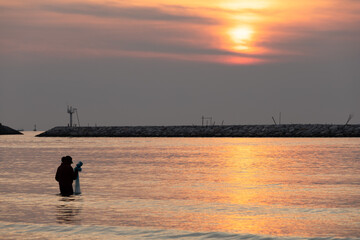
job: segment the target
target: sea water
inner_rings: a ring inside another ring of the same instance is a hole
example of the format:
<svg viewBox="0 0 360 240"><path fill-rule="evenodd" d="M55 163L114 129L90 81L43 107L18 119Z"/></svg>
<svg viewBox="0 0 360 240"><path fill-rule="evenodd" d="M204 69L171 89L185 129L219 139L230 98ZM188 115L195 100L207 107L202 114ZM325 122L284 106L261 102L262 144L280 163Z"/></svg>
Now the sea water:
<svg viewBox="0 0 360 240"><path fill-rule="evenodd" d="M360 239L360 138L37 138L34 132L26 132L21 136L0 136L0 239L309 239L313 238L330 239L344 238L351 239ZM80 173L82 194L68 197L59 196L58 183L54 179L56 170L65 154L73 157L74 165L81 160L84 164Z"/></svg>

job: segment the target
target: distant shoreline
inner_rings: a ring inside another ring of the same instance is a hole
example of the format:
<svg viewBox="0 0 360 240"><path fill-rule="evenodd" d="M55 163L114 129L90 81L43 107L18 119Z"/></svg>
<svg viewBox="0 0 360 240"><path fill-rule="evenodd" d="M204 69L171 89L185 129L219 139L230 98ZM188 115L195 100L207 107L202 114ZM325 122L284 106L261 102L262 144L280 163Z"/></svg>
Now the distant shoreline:
<svg viewBox="0 0 360 240"><path fill-rule="evenodd" d="M360 137L360 124L343 125L323 124L284 124L280 125L245 125L203 126L119 126L97 127L55 127L36 136L39 137Z"/></svg>

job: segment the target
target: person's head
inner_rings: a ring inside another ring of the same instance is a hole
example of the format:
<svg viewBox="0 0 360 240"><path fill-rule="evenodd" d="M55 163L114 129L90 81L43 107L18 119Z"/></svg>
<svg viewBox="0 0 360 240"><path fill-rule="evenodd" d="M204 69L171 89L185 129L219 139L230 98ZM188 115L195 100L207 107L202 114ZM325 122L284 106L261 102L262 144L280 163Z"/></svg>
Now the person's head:
<svg viewBox="0 0 360 240"><path fill-rule="evenodd" d="M66 157L62 157L62 162L66 164L72 164L73 162L71 157L69 156L64 156Z"/></svg>
<svg viewBox="0 0 360 240"><path fill-rule="evenodd" d="M67 162L71 164L73 163L72 158L71 156L66 156Z"/></svg>

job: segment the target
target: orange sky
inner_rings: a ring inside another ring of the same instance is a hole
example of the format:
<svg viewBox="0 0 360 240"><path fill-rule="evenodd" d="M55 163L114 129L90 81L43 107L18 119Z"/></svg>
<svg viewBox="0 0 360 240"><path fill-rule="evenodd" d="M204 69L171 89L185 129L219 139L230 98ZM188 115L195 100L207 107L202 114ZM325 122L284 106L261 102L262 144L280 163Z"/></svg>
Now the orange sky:
<svg viewBox="0 0 360 240"><path fill-rule="evenodd" d="M339 123L344 124L349 114L360 115L358 106L360 94L359 76L360 40L360 0L304 0L300 1L278 0L186 0L182 1L168 0L103 1L97 0L0 0L0 112L4 122L16 123L13 127L32 129L35 123L51 127L64 124L67 119L62 109L69 105L80 108L86 121L112 125L185 124L196 124L201 115L210 116L227 124L273 124L271 117L282 112L286 123ZM39 107L38 112L33 111L35 105Z"/></svg>
<svg viewBox="0 0 360 240"><path fill-rule="evenodd" d="M202 0L194 1L144 0L125 3L118 1L46 1L40 0L30 1L15 0L15 1L0 1L2 29L6 34L1 37L1 51L10 55L23 55L32 54L59 55L65 57L80 57L85 56L98 57L131 56L137 58L167 58L180 60L243 64L264 63L274 61L286 61L300 55L318 54L315 49L306 42L314 40L321 41L330 37L319 33L352 32L359 21L357 12L360 8L360 4L354 1L320 0L287 1L281 0L225 1L216 0L211 2ZM358 39L346 39L353 42Z"/></svg>

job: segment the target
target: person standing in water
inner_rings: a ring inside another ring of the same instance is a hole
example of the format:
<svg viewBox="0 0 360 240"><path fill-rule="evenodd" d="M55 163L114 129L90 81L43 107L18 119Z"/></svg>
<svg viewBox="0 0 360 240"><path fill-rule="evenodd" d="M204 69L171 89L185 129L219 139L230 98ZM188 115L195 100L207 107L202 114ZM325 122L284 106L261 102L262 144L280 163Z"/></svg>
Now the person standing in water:
<svg viewBox="0 0 360 240"><path fill-rule="evenodd" d="M56 181L58 181L60 190L62 196L69 196L73 194L73 188L72 184L74 179L75 180L78 176L78 170L77 168L73 169L71 165L73 162L71 157L69 156L65 156L67 157L62 157L62 161L61 165L57 168L57 171L55 177Z"/></svg>

